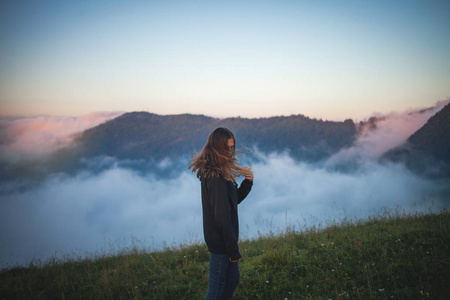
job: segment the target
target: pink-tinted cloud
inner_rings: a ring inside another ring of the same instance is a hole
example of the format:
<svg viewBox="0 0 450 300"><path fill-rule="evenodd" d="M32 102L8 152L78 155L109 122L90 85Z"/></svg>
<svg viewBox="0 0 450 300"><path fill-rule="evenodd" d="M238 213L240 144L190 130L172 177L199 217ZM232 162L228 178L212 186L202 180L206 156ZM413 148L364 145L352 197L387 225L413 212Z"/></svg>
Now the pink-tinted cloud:
<svg viewBox="0 0 450 300"><path fill-rule="evenodd" d="M78 133L121 115L124 112L98 112L80 116L71 117L51 116L19 117L0 117L0 160L12 163L40 159L69 144L73 141L74 136Z"/></svg>
<svg viewBox="0 0 450 300"><path fill-rule="evenodd" d="M410 136L424 125L434 115L450 102L450 100L438 102L434 107L429 109L410 111L399 113L394 112L384 116L380 115L374 117L377 119L375 130L368 125L362 126L358 138L352 147L342 150L331 157L328 161L329 164L344 163L357 160L358 161L375 160L388 151L405 143Z"/></svg>

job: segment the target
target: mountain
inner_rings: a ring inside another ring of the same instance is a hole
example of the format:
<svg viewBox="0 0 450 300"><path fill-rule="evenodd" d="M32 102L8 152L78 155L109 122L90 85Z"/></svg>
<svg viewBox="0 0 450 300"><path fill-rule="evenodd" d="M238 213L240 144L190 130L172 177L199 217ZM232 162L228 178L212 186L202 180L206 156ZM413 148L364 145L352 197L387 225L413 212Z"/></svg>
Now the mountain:
<svg viewBox="0 0 450 300"><path fill-rule="evenodd" d="M59 150L48 157L35 161L26 161L20 164L5 164L0 170L0 179L6 181L18 179L35 178L39 179L53 173L75 173L80 170L87 169L91 172L101 171L115 165L143 172L156 172L162 176L168 176L186 168L193 153L201 151L211 131L218 127L225 127L234 132L237 140L237 148L246 147L256 151L240 157L244 165L249 160L258 160L258 153L266 153L287 151L295 160L313 163L323 161L339 151L353 145L358 135L365 130L375 130L380 117L356 124L351 119L340 122L324 121L297 115L250 119L241 117L221 119L198 115L185 114L177 115L159 115L146 112L131 112L89 129L79 134L70 146ZM382 159L404 163L411 169L421 174L436 176L450 173L450 104L447 104L443 109L429 119L425 126L412 135L404 145L385 154Z"/></svg>
<svg viewBox="0 0 450 300"><path fill-rule="evenodd" d="M191 157L193 153L201 150L211 131L218 127L225 127L233 131L236 137L238 148L244 146L250 148L256 147L262 152L283 151L288 150L291 155L300 160L307 161L317 161L327 157L344 147L350 146L355 139L356 135L355 125L351 119L344 122L333 122L311 119L301 115L253 119L237 118L218 119L199 115L191 115L187 114L163 116L144 112L134 112L125 114L117 118L85 131L77 140L81 157L110 156L121 159L149 159L157 161L166 158Z"/></svg>
<svg viewBox="0 0 450 300"><path fill-rule="evenodd" d="M180 170L185 170L192 155L202 149L210 133L217 127L225 127L234 132L238 149L245 147L264 153L288 151L292 157L302 161L315 162L325 159L345 147L349 147L354 141L356 137L355 125L351 119L341 122L334 122L311 119L302 115L294 115L286 117L278 117L251 119L237 117L221 119L198 115L185 114L177 115L159 115L146 112L130 112L80 133L69 146L58 150L51 155L38 160L6 164L0 170L0 181L25 181L29 179L40 180L50 174L59 173L75 174L77 171L86 169L92 172L98 172L116 165L145 173L150 171L155 172L160 176L170 176ZM242 162L258 159L255 151L240 158Z"/></svg>
<svg viewBox="0 0 450 300"><path fill-rule="evenodd" d="M425 125L408 138L407 142L403 145L386 153L383 158L393 161L400 162L404 162L409 168L417 173L433 177L450 177L450 103L429 119Z"/></svg>
<svg viewBox="0 0 450 300"><path fill-rule="evenodd" d="M215 119L206 116L190 115L173 115L165 116L153 114L145 112L135 112L131 113L127 113L110 121L84 131L76 141L83 157L109 156L121 159L151 159L158 160L168 157L173 158L183 153L192 152L198 144L201 134L208 131L208 126L215 123Z"/></svg>

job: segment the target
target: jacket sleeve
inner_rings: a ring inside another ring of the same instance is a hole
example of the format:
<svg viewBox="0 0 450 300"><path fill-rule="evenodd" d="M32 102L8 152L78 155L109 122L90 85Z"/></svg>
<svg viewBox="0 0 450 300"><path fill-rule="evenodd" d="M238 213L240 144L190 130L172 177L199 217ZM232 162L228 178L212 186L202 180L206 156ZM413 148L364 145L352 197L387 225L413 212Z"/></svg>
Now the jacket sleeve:
<svg viewBox="0 0 450 300"><path fill-rule="evenodd" d="M230 203L228 197L227 187L226 182L223 178L216 177L211 179L210 184L210 190L213 212L216 225L222 235L225 245L226 251L232 260L237 260L241 258L238 246L238 241L236 236L233 230L231 218L231 210Z"/></svg>
<svg viewBox="0 0 450 300"><path fill-rule="evenodd" d="M252 189L253 181L251 181L247 179L246 179L244 180L243 180L238 190L238 203L240 203L244 200L251 190Z"/></svg>

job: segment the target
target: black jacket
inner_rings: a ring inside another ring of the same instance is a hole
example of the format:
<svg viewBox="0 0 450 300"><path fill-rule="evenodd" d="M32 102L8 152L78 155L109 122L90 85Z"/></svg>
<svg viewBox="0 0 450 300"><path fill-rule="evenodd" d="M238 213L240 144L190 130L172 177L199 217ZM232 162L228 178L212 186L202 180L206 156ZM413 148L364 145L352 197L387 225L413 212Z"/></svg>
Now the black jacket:
<svg viewBox="0 0 450 300"><path fill-rule="evenodd" d="M238 205L248 194L252 188L253 182L246 179L242 182L238 189L236 183L232 181L227 181L220 177L207 178L201 177L202 200L203 216L203 229L205 241L210 252L217 254L228 254L233 261L241 258L238 246L239 229L238 218Z"/></svg>

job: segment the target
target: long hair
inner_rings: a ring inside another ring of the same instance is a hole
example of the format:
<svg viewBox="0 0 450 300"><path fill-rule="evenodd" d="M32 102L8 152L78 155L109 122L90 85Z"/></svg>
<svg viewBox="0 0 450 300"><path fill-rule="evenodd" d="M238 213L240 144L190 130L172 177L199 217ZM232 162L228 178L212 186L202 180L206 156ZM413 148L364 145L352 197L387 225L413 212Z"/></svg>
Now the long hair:
<svg viewBox="0 0 450 300"><path fill-rule="evenodd" d="M236 153L235 149L229 149L228 144L228 139L233 139L234 143L236 142L233 133L229 130L225 128L217 128L210 134L206 143L201 152L196 155L190 160L191 162L188 169L192 168L192 172L196 172L198 178L203 177L208 178L221 176L226 180L233 180L241 176L252 174L251 167L241 167L237 166L238 160L236 157Z"/></svg>

